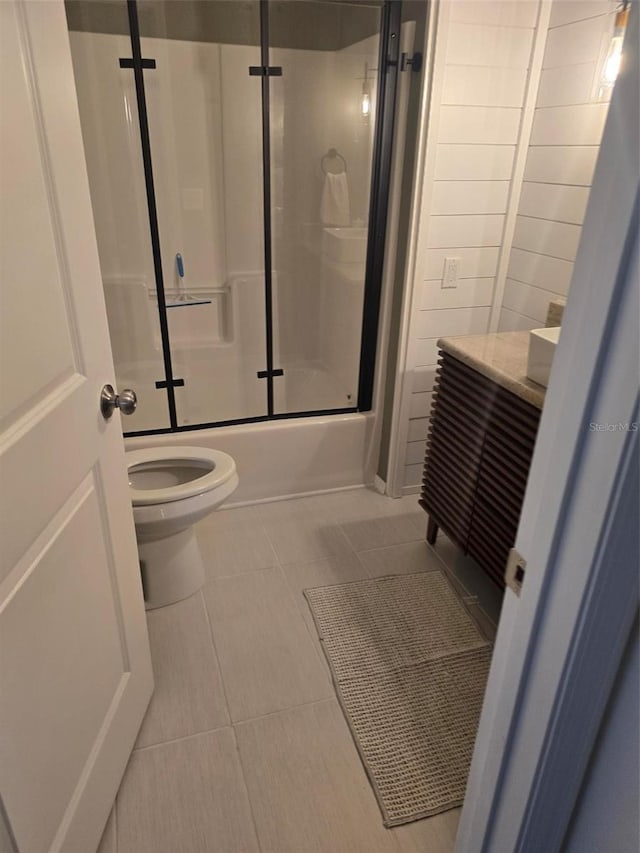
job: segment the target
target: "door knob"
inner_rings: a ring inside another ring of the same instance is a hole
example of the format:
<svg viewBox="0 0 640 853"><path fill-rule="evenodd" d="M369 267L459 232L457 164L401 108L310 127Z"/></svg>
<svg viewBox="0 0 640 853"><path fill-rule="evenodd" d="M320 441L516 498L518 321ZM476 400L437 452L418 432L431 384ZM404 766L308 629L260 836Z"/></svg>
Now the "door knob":
<svg viewBox="0 0 640 853"><path fill-rule="evenodd" d="M101 391L100 398L100 409L102 414L105 419L110 419L115 409L119 408L122 414L126 415L130 415L136 410L137 404L137 395L133 390L129 389L124 390L118 395L111 384L105 384Z"/></svg>

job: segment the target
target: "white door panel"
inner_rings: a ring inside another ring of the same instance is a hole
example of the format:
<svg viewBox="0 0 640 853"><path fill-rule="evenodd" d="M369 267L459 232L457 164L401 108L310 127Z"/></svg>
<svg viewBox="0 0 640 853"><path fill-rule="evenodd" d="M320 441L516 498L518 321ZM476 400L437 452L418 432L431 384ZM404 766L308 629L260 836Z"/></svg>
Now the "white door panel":
<svg viewBox="0 0 640 853"><path fill-rule="evenodd" d="M119 415L105 423L99 411L100 388L114 379L63 4L54 2L0 2L1 174L0 265L0 787L5 821L19 853L56 850L76 853L95 850L152 691L152 675Z"/></svg>

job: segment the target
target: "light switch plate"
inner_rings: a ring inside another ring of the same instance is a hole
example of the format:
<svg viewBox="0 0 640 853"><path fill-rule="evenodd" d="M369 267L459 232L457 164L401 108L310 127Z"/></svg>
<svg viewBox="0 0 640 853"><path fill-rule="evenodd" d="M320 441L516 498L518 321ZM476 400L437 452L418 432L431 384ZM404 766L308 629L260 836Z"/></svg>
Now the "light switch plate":
<svg viewBox="0 0 640 853"><path fill-rule="evenodd" d="M445 257L444 268L441 286L442 289L447 289L456 288L458 283L459 263L461 258L457 257Z"/></svg>

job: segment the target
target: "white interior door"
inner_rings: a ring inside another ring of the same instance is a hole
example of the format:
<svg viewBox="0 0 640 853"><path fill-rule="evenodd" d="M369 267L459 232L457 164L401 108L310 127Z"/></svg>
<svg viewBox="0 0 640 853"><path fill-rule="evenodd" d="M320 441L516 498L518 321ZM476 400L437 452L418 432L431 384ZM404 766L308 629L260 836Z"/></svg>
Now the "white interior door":
<svg viewBox="0 0 640 853"><path fill-rule="evenodd" d="M0 838L7 831L19 853L42 853L49 850L89 853L97 844L152 691L152 674L119 415L106 422L99 413L99 391L106 381L115 384L63 3L0 1L1 170L0 295L0 787L2 799Z"/></svg>

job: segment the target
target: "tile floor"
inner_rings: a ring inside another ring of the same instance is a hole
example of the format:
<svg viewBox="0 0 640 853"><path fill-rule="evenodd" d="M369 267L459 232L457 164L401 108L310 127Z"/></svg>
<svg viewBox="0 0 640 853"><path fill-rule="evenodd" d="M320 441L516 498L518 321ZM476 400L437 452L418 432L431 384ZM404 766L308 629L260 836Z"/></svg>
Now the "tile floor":
<svg viewBox="0 0 640 853"><path fill-rule="evenodd" d="M385 827L334 692L302 589L394 573L446 568L463 595L476 596L475 614L490 634L498 617L501 595L491 582L441 534L434 549L425 543L426 517L413 496L394 501L365 488L217 512L198 526L198 534L209 577L203 591L185 601L147 613L156 687L98 853L437 853L451 852L459 816L458 809L388 831Z"/></svg>

